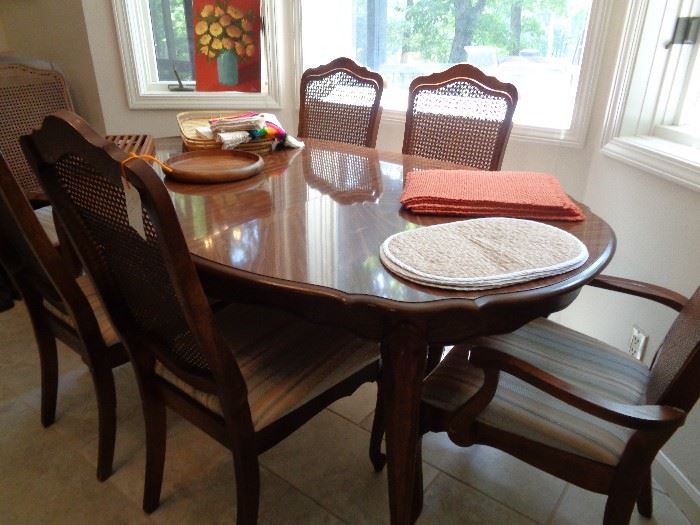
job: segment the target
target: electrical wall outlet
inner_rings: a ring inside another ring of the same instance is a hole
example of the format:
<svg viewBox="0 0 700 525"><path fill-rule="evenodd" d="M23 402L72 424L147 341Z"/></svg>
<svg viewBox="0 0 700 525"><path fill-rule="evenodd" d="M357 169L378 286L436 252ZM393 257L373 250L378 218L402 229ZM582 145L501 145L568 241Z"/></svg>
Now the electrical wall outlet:
<svg viewBox="0 0 700 525"><path fill-rule="evenodd" d="M648 338L648 334L644 333L638 326L634 325L632 327L632 332L629 343L628 348L628 353L632 356L641 361L647 342Z"/></svg>

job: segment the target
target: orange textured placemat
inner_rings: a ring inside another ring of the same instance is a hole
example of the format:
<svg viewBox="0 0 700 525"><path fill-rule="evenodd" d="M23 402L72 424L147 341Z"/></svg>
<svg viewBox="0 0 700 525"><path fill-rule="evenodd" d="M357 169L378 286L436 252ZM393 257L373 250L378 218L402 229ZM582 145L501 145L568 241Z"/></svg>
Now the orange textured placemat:
<svg viewBox="0 0 700 525"><path fill-rule="evenodd" d="M410 172L406 176L401 202L407 208L415 213L438 214L464 216L501 216L547 220L581 221L586 217L576 204L566 195L558 181L553 175L535 172L448 170L427 170Z"/></svg>

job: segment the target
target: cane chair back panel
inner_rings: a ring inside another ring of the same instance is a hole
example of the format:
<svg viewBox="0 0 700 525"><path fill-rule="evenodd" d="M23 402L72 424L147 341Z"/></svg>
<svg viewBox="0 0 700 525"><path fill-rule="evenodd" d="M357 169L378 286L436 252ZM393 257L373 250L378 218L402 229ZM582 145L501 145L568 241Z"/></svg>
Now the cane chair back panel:
<svg viewBox="0 0 700 525"><path fill-rule="evenodd" d="M300 107L298 136L328 140L370 147L375 146L380 114L380 102L383 89L383 80L381 76L358 65L348 58L339 58L326 65L305 71L301 80Z"/></svg>
<svg viewBox="0 0 700 525"><path fill-rule="evenodd" d="M700 382L697 377L700 372L700 287L699 287L674 322L659 348L652 364L650 380L647 392L647 402L651 404L665 404L678 407L686 411L690 411L700 395Z"/></svg>
<svg viewBox="0 0 700 525"><path fill-rule="evenodd" d="M215 345L209 336L212 324L211 312L198 280L169 196L157 174L141 160L134 160L123 168L120 163L128 157L114 145L95 133L77 116L69 112L60 112L45 119L43 127L24 142L30 156L39 158L39 175L56 211L93 279L117 328L131 352L143 356L147 353L142 342L149 341L148 347L160 361L185 379L208 391L214 390L210 359L203 353L204 339L210 353ZM127 208L127 195L136 192L140 201L130 207L143 225L144 239L132 226Z"/></svg>
<svg viewBox="0 0 700 525"><path fill-rule="evenodd" d="M414 79L409 89L409 97L404 138L403 153L449 161L485 170L495 170L500 168L511 128L513 112L517 103L517 90L513 85L500 82L496 78L487 76L476 68L467 64L459 64L443 72Z"/></svg>
<svg viewBox="0 0 700 525"><path fill-rule="evenodd" d="M133 321L141 332L156 338L164 352L172 352L173 358L179 365L200 373L208 371L207 362L197 347L192 333L181 310L177 307L179 301L171 281L159 244L159 233L154 226L149 211L142 209L146 239L141 238L129 224L124 189L103 176L83 158L71 155L60 159L55 165L54 173L63 190L74 205L92 239L94 249L104 260L104 268L109 268L110 276L126 301Z"/></svg>
<svg viewBox="0 0 700 525"><path fill-rule="evenodd" d="M65 80L59 71L39 69L19 64L0 64L0 105L3 109L2 120L0 127L0 150L4 155L11 171L24 191L29 194L41 194L42 190L36 177L22 153L18 137L29 133L40 126L45 116L60 109L73 109Z"/></svg>

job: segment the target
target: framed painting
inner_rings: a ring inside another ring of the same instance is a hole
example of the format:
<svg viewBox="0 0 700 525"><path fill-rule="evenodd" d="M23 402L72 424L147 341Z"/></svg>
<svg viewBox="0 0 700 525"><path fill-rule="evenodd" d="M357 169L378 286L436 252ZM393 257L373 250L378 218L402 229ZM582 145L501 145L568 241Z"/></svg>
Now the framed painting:
<svg viewBox="0 0 700 525"><path fill-rule="evenodd" d="M260 8L261 0L193 0L194 46L195 53L196 91L226 91L261 92L261 12Z"/></svg>

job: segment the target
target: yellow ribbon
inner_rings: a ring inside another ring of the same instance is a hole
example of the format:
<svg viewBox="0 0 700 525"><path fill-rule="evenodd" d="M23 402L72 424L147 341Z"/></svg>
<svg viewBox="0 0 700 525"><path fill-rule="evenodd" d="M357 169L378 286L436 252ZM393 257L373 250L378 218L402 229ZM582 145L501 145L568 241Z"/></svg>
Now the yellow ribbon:
<svg viewBox="0 0 700 525"><path fill-rule="evenodd" d="M136 154L132 152L128 153L128 157L121 161L121 176L128 188L129 183L126 174L126 164L131 161L135 159L140 159L146 161L151 161L157 163L165 172L169 173L173 171L173 169L155 157L151 155L145 154Z"/></svg>

